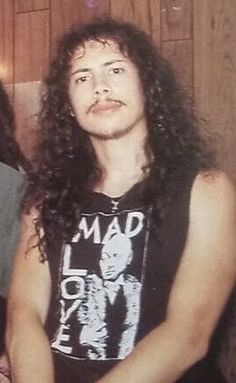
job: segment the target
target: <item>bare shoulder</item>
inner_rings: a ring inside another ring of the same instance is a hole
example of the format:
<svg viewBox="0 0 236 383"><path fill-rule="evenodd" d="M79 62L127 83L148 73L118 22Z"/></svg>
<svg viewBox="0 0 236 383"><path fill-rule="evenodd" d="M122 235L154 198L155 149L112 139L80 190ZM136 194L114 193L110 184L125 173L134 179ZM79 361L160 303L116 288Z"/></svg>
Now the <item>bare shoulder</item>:
<svg viewBox="0 0 236 383"><path fill-rule="evenodd" d="M233 182L224 172L216 170L199 173L196 177L194 181L191 193L189 221L189 234L188 232L189 243L200 249L207 249L208 258L220 258L225 262L232 261L231 267L236 263L236 237L235 233L236 225L236 200L235 187Z"/></svg>
<svg viewBox="0 0 236 383"><path fill-rule="evenodd" d="M225 209L236 210L236 201L235 186L233 182L223 171L219 170L210 170L208 171L200 172L196 177L193 184L191 196L191 206L192 212L202 208L205 209L212 209L216 208L218 212Z"/></svg>
<svg viewBox="0 0 236 383"><path fill-rule="evenodd" d="M195 189L199 189L199 191L212 192L214 193L214 191L221 192L225 193L226 192L232 195L232 196L235 195L235 186L233 182L226 174L226 173L220 170L209 170L207 171L203 171L199 173L198 174L195 179L194 183Z"/></svg>

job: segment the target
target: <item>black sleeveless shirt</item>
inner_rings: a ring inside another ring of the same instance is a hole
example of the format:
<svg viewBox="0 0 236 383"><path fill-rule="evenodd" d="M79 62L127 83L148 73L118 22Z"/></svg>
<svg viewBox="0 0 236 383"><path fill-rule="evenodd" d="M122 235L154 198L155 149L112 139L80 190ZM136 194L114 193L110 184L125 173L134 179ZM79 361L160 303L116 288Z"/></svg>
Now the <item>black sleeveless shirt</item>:
<svg viewBox="0 0 236 383"><path fill-rule="evenodd" d="M143 183L137 184L127 193L117 200L99 193L91 193L81 207L81 214L77 230L70 243L62 244L60 238L56 239L49 249L48 258L52 281L52 297L46 326L53 354L55 366L56 383L90 383L94 382L130 353L140 339L165 320L170 290L183 252L188 228L190 195L194 176L183 179L178 185L175 196L169 205L161 226L157 231L152 223L152 207L147 207L142 203ZM224 381L214 361L211 352L209 355L190 369L178 382L185 383L219 383Z"/></svg>

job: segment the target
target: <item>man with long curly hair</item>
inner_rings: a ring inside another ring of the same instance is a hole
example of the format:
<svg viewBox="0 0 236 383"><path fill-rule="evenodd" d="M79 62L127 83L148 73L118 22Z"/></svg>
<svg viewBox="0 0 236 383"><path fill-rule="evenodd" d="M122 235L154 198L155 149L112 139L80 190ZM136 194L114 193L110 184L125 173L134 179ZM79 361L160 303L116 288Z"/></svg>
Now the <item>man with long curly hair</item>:
<svg viewBox="0 0 236 383"><path fill-rule="evenodd" d="M22 237L14 269L9 306L8 348L11 362L13 382L22 383L118 383L225 382L212 357L216 352L216 328L233 288L236 274L236 249L235 234L236 212L234 188L227 176L216 168L213 158L200 136L196 120L184 105L183 96L177 85L170 67L160 55L146 34L131 24L105 19L72 30L63 36L45 82L45 92L42 99L36 169L30 174L24 202ZM120 255L122 247L112 241L113 237L121 234L131 243L132 255L126 265ZM116 268L129 276L129 285L123 277L117 278L110 254L116 261ZM109 280L109 292L102 280L104 276ZM106 271L101 263L101 251L106 262ZM126 307L126 295L129 297L132 307ZM94 352L88 352L87 343L94 346ZM90 325L95 313L97 320ZM83 328L86 328L86 343ZM131 325L135 332L129 331Z"/></svg>

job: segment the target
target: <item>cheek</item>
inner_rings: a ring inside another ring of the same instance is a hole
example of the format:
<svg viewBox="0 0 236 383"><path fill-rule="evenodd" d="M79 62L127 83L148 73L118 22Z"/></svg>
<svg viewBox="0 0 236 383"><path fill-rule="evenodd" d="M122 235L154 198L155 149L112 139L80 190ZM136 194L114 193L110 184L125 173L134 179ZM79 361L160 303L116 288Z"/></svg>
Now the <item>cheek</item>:
<svg viewBox="0 0 236 383"><path fill-rule="evenodd" d="M129 94L130 99L141 104L142 104L144 100L143 91L141 84L139 80L135 75L134 77L129 80L131 81L127 81L126 86L126 92L128 96Z"/></svg>
<svg viewBox="0 0 236 383"><path fill-rule="evenodd" d="M136 82L136 87L135 85L136 93L137 97L141 100L145 99L144 98L142 86L140 82L138 82L140 81Z"/></svg>
<svg viewBox="0 0 236 383"><path fill-rule="evenodd" d="M82 111L89 103L89 89L85 89L87 88L84 86L71 86L69 89L69 96L71 103L73 107L81 110Z"/></svg>
<svg viewBox="0 0 236 383"><path fill-rule="evenodd" d="M81 119L85 118L83 116L87 115L87 111L89 106L89 102L84 95L77 94L72 97L70 97L71 105L77 118Z"/></svg>
<svg viewBox="0 0 236 383"><path fill-rule="evenodd" d="M137 87L136 92L136 102L140 108L144 108L145 99L144 97L143 90L141 86L141 85Z"/></svg>

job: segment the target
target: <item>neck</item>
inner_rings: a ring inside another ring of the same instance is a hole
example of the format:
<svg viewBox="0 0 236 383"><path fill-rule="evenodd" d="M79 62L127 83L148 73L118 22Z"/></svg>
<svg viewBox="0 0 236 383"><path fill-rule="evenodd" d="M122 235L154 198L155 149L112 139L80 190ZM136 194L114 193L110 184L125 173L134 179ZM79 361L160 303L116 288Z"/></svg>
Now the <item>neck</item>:
<svg viewBox="0 0 236 383"><path fill-rule="evenodd" d="M92 142L100 165L102 170L102 177L100 182L95 187L95 191L101 192L112 197L116 197L120 196L126 192L136 183L142 180L145 176L144 168L147 166L150 160L147 151L145 150L146 134L141 135L143 136L121 139L97 140L92 137Z"/></svg>

